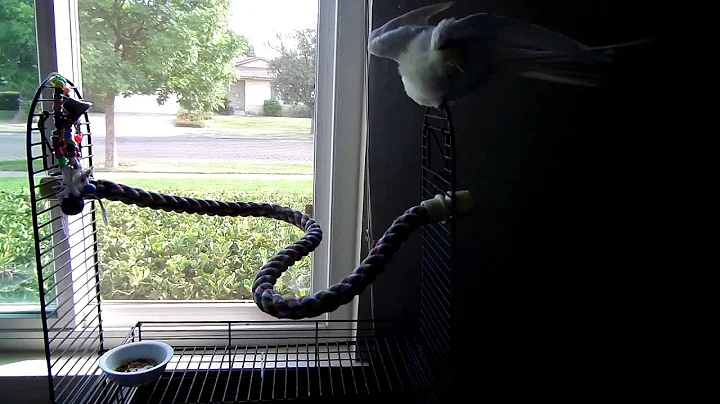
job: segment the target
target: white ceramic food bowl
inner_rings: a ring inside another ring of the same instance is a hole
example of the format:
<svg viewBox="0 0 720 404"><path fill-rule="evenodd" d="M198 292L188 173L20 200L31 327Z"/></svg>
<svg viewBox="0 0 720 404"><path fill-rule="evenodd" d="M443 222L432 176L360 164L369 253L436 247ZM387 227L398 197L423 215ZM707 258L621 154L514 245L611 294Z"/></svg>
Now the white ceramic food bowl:
<svg viewBox="0 0 720 404"><path fill-rule="evenodd" d="M122 345L112 349L102 355L99 362L99 366L106 375L113 381L119 385L127 387L138 387L151 383L159 378L164 371L174 352L173 348L169 345L161 342L153 341L142 341ZM136 360L142 358L152 359L158 363L154 367L133 372L119 372L115 370L124 362L130 360Z"/></svg>

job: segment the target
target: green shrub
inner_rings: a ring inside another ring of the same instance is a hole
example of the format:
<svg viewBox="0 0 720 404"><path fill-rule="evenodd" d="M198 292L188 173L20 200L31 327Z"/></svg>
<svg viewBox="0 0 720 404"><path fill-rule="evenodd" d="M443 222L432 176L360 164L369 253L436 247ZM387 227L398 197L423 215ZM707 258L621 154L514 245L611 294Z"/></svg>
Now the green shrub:
<svg viewBox="0 0 720 404"><path fill-rule="evenodd" d="M177 119L185 121L202 120L206 120L211 118L212 114L210 112L193 110L191 111L185 110L187 109L179 108Z"/></svg>
<svg viewBox="0 0 720 404"><path fill-rule="evenodd" d="M129 300L251 300L250 288L260 267L270 258L302 237L302 231L287 223L267 218L244 218L216 217L170 213L105 201L109 217L109 227L98 221L102 295L104 299ZM10 302L22 296L37 299L37 277L35 273L34 251L30 208L26 189L22 192L0 192L0 276L4 277L0 296ZM154 190L180 195L222 200L269 202L300 209L311 202L311 192L304 194L205 192L201 193L173 190ZM287 271L277 283L275 290L281 294L299 296L308 294L310 286L310 258L306 257ZM6 283L8 275L18 281Z"/></svg>
<svg viewBox="0 0 720 404"><path fill-rule="evenodd" d="M20 99L21 93L17 91L0 91L0 110L4 110L17 111L20 107Z"/></svg>
<svg viewBox="0 0 720 404"><path fill-rule="evenodd" d="M199 128L203 128L206 126L205 125L204 121L194 120L187 121L181 120L176 120L175 127L182 127Z"/></svg>
<svg viewBox="0 0 720 404"><path fill-rule="evenodd" d="M311 111L309 107L305 105L293 105L290 111L290 116L294 118L311 118Z"/></svg>
<svg viewBox="0 0 720 404"><path fill-rule="evenodd" d="M265 100L263 106L263 115L266 116L278 117L281 116L282 110L282 106L278 101L274 100Z"/></svg>
<svg viewBox="0 0 720 404"><path fill-rule="evenodd" d="M210 112L200 111L189 111L185 109L181 108L178 113L175 125L177 127L186 127L201 128L205 127L205 120L211 119L212 115Z"/></svg>
<svg viewBox="0 0 720 404"><path fill-rule="evenodd" d="M19 191L12 191L0 190L0 302L29 303L36 303L39 297L32 223L31 208L29 201L29 192L26 188ZM50 234L50 225L39 230L41 239ZM50 218L48 213L39 218L39 223L47 223ZM50 248L50 239L40 244L43 251ZM47 263L53 259L49 254L43 257L43 264ZM50 264L46 270L45 277L53 271ZM53 284L53 279L45 284L45 288L51 288Z"/></svg>
<svg viewBox="0 0 720 404"><path fill-rule="evenodd" d="M234 113L234 109L228 96L225 96L223 103L223 105L216 109L214 112L221 115L233 115Z"/></svg>

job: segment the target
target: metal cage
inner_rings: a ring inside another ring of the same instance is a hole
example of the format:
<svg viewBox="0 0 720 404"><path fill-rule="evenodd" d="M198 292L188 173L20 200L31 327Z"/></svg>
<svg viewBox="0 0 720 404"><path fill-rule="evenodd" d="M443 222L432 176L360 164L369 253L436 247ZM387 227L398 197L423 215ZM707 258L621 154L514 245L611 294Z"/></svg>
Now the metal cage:
<svg viewBox="0 0 720 404"><path fill-rule="evenodd" d="M252 335L287 322L139 322L129 330L123 343L150 339L167 341L175 348L175 355L160 378L152 384L137 388L120 387L109 380L98 368L100 355L106 350L102 318L101 282L95 201L89 201L82 214L70 218L66 236L57 199L60 174L51 148L53 88L45 79L37 93L27 122L27 155L43 328L51 399L53 403L215 403L303 400L313 402L336 400L363 402L375 397L397 398L419 402L435 402L450 385L451 270L454 253L454 221L423 227L422 233L421 327L409 335L398 335L385 329L382 321L342 321L344 329L350 324L356 336L350 340L333 337L333 321L297 321L306 331L284 334L274 331L283 343L264 344ZM429 110L425 112L422 139L422 198L428 199L439 193L455 193L453 129L447 111ZM83 135L81 147L85 164L92 167L92 133L86 112L79 120ZM82 98L76 88L69 82L74 97ZM199 326L213 326L211 332Z"/></svg>

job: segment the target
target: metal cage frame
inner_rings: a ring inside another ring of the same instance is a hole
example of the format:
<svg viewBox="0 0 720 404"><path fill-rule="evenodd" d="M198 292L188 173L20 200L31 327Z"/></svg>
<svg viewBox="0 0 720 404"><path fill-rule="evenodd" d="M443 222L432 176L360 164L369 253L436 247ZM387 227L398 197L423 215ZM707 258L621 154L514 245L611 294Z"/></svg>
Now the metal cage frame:
<svg viewBox="0 0 720 404"><path fill-rule="evenodd" d="M55 88L49 84L53 77L47 77L40 85L31 104L27 122L26 145L29 184L35 247L35 256L39 289L40 311L49 381L49 392L52 403L74 403L84 394L100 391L97 378L91 376L96 373L99 356L93 353L104 351L104 336L100 303L100 275L97 244L96 201L89 201L81 214L69 220L69 234L65 233L62 223L62 213L58 202L59 186L62 180L58 162L51 149L51 133L55 130L52 110ZM92 136L88 114L83 112L78 123L84 139L80 145L84 165L93 166ZM73 96L81 100L81 94L72 82L67 82ZM74 290L73 282L81 282L81 291ZM75 307L69 310L68 302ZM77 267L71 266L73 260Z"/></svg>
<svg viewBox="0 0 720 404"><path fill-rule="evenodd" d="M197 322L139 322L129 330L122 344L145 339L164 339L176 347L176 354L161 378L152 384L138 388L121 387L111 382L98 368L99 356L106 351L102 320L101 281L95 201L89 200L82 214L69 219L70 233L66 235L61 224L62 217L57 198L61 176L50 142L53 97L45 94L54 89L46 78L42 83L32 103L27 123L27 157L41 313L51 403L211 403L277 401L304 399L313 402L339 398L354 402L376 397L391 397L423 402L435 402L450 386L451 283L455 244L455 210L453 205L449 222L422 226L422 273L419 329L412 335L397 335L385 330L382 321L338 320L345 326L351 323L357 338L345 342L332 337L332 320L297 321L309 325L307 334L293 333L284 344L262 345L251 335L264 326L278 325L277 321L247 322L206 322L227 330L210 335L203 334L203 338L218 341L215 346L199 346L192 343L197 335ZM455 195L455 147L449 110L428 108L424 115L422 139L422 196L425 201L438 194ZM92 167L92 136L88 114L84 113L79 120L83 135L81 147L84 163ZM82 98L77 88L69 82L73 97ZM76 282L83 283L79 292L71 286ZM262 361L257 357L262 350Z"/></svg>

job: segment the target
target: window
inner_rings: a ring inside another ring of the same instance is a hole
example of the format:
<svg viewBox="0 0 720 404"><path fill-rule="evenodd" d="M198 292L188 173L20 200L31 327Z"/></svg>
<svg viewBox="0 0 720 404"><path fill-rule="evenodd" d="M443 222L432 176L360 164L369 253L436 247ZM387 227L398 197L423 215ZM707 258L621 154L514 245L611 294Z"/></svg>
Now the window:
<svg viewBox="0 0 720 404"><path fill-rule="evenodd" d="M0 243L0 315L8 318L38 311L37 281L32 233L32 223L28 200L27 179L27 162L25 148L25 133L28 99L32 99L38 84L37 53L33 3L29 0L17 1L0 3L0 19L4 22L0 28L0 142L4 143L0 151Z"/></svg>
<svg viewBox="0 0 720 404"><path fill-rule="evenodd" d="M42 35L43 27L38 29L37 36L35 25L35 8L32 0L16 0L0 3L0 20L4 21L0 29L0 141L4 144L0 151L0 229L0 327L18 329L37 328L40 303L38 294L34 244L27 174L26 142L25 138L27 111L39 83L38 47L36 37ZM10 339L10 334L0 332L0 348ZM40 220L47 221L51 216L47 212ZM52 301L48 308L57 307ZM34 141L39 140L35 133Z"/></svg>
<svg viewBox="0 0 720 404"><path fill-rule="evenodd" d="M292 273L286 273L286 293L312 293L339 281L359 263L361 210L365 142L363 117L366 45L366 3L319 0L317 10L317 52L312 150L313 156L308 203L312 204L313 215L323 228L324 236L322 244L313 254L311 275L305 279L292 278ZM147 267L135 272L136 280L128 279L128 274L103 267L103 325L108 339L114 335L124 336L129 326L140 320L172 319L190 321L214 319L240 321L272 318L259 311L254 303L241 301L226 290L242 279L233 278L224 285L214 284L215 292L198 294L182 290L173 291L163 300L158 299L157 288L133 289L131 298L124 298L129 289L121 286L134 281L136 286L150 275ZM169 130L172 120L198 121L191 114L172 116L166 103L155 115L141 111L129 119L114 119L118 148L114 151L95 146L95 167L101 167L104 160L115 158L121 164L112 171L97 171L96 176L155 191L173 176L197 186L194 195L206 197L209 189L207 177L219 176L217 172L197 180L195 175L180 174L200 167L191 161L183 168L178 160L171 161L172 149L192 148L191 142L180 138L158 141L153 131ZM54 14L38 7L38 41L40 52L40 77L56 70L69 77L82 88L85 98L105 107L144 108L138 103L152 101L151 97L127 99L120 96L110 101L105 99L98 75L86 68L93 58L103 57L102 41L93 39L92 23L87 18L102 18L84 11L85 0L55 3ZM102 265L108 265L107 256L113 256L115 268L137 264L147 250L137 249L132 253L114 237L121 233L134 231L130 214L111 209L110 216L118 213L129 228L109 228L98 222ZM151 180L132 178L123 162L130 165L142 163L142 154L122 155L127 150L142 150L122 147L133 136L144 139L147 146L159 151L152 159L167 171L177 171ZM231 100L236 92L246 105L233 105L234 112L261 107L256 100L270 100L273 92L267 87L267 78L256 72L254 76L245 76L243 88L221 86ZM10 336L36 338L38 346L42 346L38 319L25 318L18 320L0 320L0 327L15 330ZM73 276L74 272L88 264L88 257L76 253L67 269L75 296L86 297L94 286L92 280ZM193 278L196 265L181 254L161 257L176 269L188 271L188 277ZM300 235L289 230L290 226L270 219L256 219L256 223L278 225L270 229L289 235L293 241ZM243 70L263 70L264 57L257 55L240 60ZM355 317L355 304L349 304L326 316L333 319L350 319ZM233 136L235 116L219 116L214 124L224 129L227 137ZM77 300L62 306L76 309L68 315L77 326L84 316L77 309L86 306ZM90 117L94 133L101 130L105 123L100 113ZM258 260L267 259L285 246L281 244L270 250L258 250ZM192 138L207 136L207 128L187 128ZM271 134L303 131L300 125L288 128L274 128ZM253 277L260 266L250 261L248 270ZM267 183L263 186L272 191L273 182L260 175L255 175ZM182 83L170 83L167 88L185 90ZM296 145L303 143L303 139L293 138L285 143ZM276 191L267 195L269 203L281 193ZM232 165L216 163L214 168L219 171ZM268 226L252 234L265 237ZM228 152L209 142L218 154ZM232 1L233 8L242 5L243 1ZM249 153L261 154L264 149L256 148ZM168 246L150 246L161 252ZM258 180L244 182L258 187ZM164 217L156 212L149 211L155 218ZM261 128L242 128L251 133ZM251 172L254 167L250 162L245 168ZM208 233L199 233L194 237L206 237ZM202 252L212 259L211 250ZM230 298L217 299L223 293ZM178 194L189 194L180 188ZM115 282L118 288L107 288ZM287 164L279 170L289 170ZM157 115L164 116L163 124Z"/></svg>

